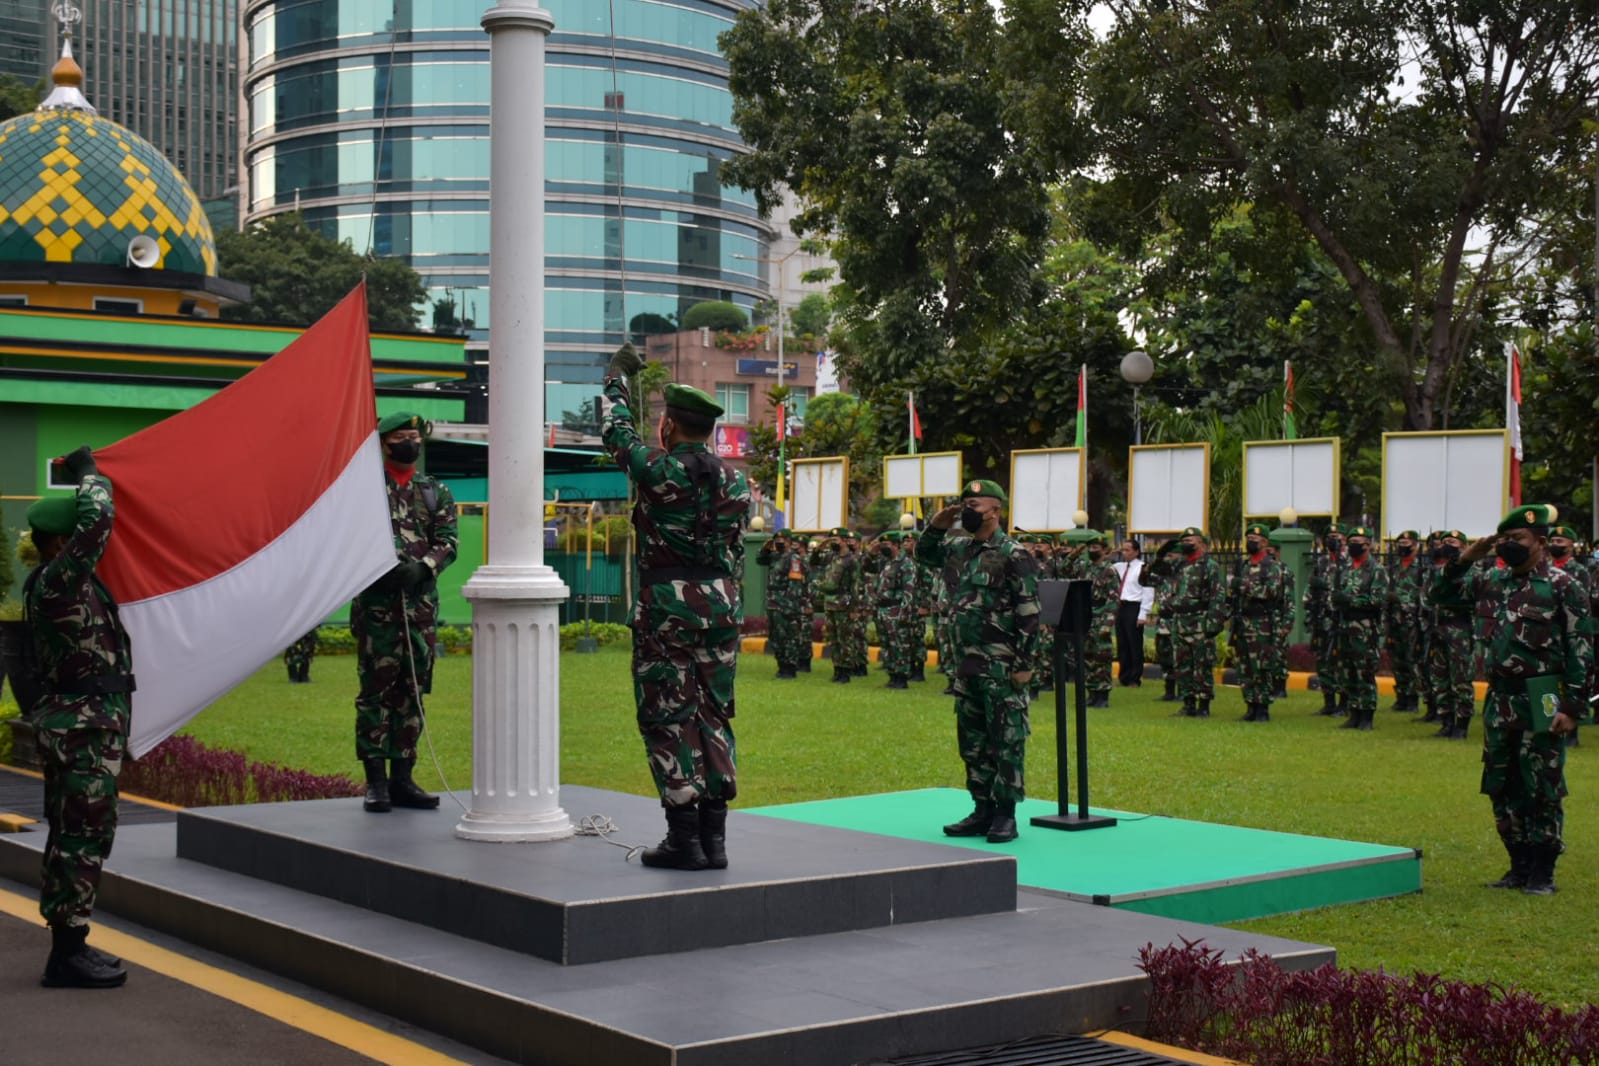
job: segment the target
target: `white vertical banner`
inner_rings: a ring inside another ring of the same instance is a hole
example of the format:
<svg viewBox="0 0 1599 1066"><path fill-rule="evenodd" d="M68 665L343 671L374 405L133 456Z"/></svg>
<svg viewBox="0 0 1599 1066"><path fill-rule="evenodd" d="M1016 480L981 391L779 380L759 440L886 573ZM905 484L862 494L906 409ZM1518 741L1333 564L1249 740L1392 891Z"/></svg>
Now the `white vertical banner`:
<svg viewBox="0 0 1599 1066"><path fill-rule="evenodd" d="M794 461L792 495L790 501L789 528L797 532L816 532L847 525L849 485L848 457L826 457Z"/></svg>
<svg viewBox="0 0 1599 1066"><path fill-rule="evenodd" d="M1192 526L1208 532L1209 480L1210 447L1208 443L1133 446L1129 453L1128 532L1134 534L1173 533Z"/></svg>

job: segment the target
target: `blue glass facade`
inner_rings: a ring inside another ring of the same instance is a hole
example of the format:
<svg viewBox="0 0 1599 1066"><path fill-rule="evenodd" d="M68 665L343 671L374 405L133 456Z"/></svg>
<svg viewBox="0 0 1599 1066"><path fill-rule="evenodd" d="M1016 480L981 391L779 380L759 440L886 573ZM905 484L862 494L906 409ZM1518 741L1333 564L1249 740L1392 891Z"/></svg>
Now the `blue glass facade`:
<svg viewBox="0 0 1599 1066"><path fill-rule="evenodd" d="M752 195L719 184L720 164L741 149L717 38L752 0L544 0L557 25L547 51L547 409L554 418L592 398L608 355L623 340L628 322L642 314L676 315L703 299L729 300L748 309L771 291L767 279L773 228L758 217ZM422 276L434 300L452 299L476 346L488 341L489 41L478 22L486 5L447 0L254 0L244 8L250 67L245 77L247 221L299 208L311 224L365 252L404 257ZM614 84L610 18L616 21Z"/></svg>

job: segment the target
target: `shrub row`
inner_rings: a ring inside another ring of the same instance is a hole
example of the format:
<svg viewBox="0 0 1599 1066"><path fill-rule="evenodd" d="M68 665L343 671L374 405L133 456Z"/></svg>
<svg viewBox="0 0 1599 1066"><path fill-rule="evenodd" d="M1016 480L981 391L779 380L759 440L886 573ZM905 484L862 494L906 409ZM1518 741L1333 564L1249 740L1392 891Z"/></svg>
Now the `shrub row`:
<svg viewBox="0 0 1599 1066"><path fill-rule="evenodd" d="M124 762L119 785L122 791L184 807L197 807L362 796L363 786L343 775L321 775L269 763L249 762L243 753L210 748L191 737L181 735L170 737L140 759Z"/></svg>

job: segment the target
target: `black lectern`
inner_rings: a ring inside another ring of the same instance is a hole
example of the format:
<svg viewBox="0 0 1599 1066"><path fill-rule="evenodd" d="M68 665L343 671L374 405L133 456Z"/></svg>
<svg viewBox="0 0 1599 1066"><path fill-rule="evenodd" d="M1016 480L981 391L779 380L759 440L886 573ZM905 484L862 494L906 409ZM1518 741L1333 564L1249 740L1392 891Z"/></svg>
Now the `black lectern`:
<svg viewBox="0 0 1599 1066"><path fill-rule="evenodd" d="M1030 825L1072 831L1114 826L1116 818L1089 814L1087 736L1087 696L1084 657L1085 636L1091 620L1091 581L1047 579L1039 582L1041 621L1056 627L1056 637L1051 651L1055 689L1058 814L1030 818ZM1070 639L1075 658L1074 693L1077 752L1076 769L1078 802L1075 814L1068 809L1068 760L1065 669L1062 643Z"/></svg>

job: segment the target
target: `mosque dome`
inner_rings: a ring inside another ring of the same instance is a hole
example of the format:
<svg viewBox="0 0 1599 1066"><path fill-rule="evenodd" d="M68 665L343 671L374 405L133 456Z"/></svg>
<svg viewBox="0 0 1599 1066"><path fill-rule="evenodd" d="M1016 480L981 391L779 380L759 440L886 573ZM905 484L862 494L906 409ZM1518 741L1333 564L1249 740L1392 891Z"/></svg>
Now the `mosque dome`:
<svg viewBox="0 0 1599 1066"><path fill-rule="evenodd" d="M0 263L64 263L121 266L128 264L214 277L218 272L213 230L192 187L155 147L124 126L98 115L81 93L82 73L70 55L70 43L52 73L55 87L38 109L0 122ZM155 243L140 242L132 257L129 249L140 235Z"/></svg>

